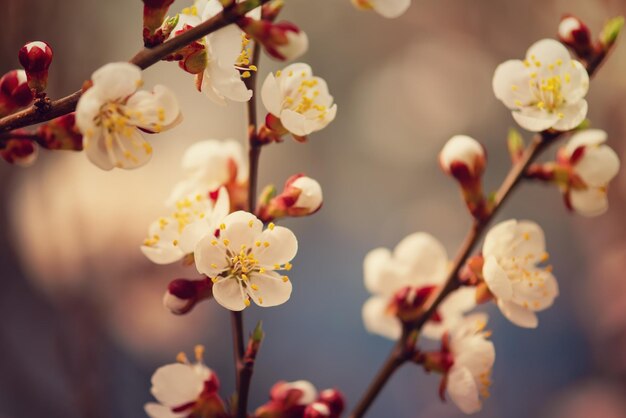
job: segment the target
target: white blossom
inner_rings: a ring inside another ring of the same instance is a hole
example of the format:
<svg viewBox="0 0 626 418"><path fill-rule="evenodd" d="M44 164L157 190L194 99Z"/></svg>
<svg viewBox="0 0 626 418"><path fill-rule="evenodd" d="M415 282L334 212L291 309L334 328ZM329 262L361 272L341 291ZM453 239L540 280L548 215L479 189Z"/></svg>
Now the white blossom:
<svg viewBox="0 0 626 418"><path fill-rule="evenodd" d="M250 305L250 298L259 306L269 307L282 304L288 300L293 289L288 276L279 273L280 269L288 271L292 268L290 262L296 254L298 246L296 237L289 229L271 224L263 231L263 223L249 212L237 211L224 218L219 228L219 237L212 234L201 238L194 251L197 270L213 280L213 296L218 303L230 310L239 311Z"/></svg>
<svg viewBox="0 0 626 418"><path fill-rule="evenodd" d="M387 249L381 248L370 251L364 261L365 286L373 295L363 306L362 314L365 326L368 331L391 339L399 339L401 332L401 322L387 309L395 293L405 287L441 286L446 279L448 271L448 258L445 249L440 242L427 233L420 232L409 235L396 246L393 253ZM462 318L462 314L475 306L475 291L470 288L463 288L454 292L440 305L438 312L440 317L438 321L430 321L425 324L422 335L438 340L444 332L452 327Z"/></svg>
<svg viewBox="0 0 626 418"><path fill-rule="evenodd" d="M169 264L180 260L188 254L192 254L200 239L207 235L213 234L218 228L222 220L228 215L230 208L229 196L225 188L221 188L214 203L207 193L191 195L176 202L176 210L169 217L162 217L152 223L149 228L149 235L141 247L142 252L153 262L159 264Z"/></svg>
<svg viewBox="0 0 626 418"><path fill-rule="evenodd" d="M551 272L552 266L541 267L549 258L545 248L545 240L543 231L535 222L526 221L508 220L495 226L488 232L483 245L483 251L484 261L483 272L484 279L490 291L497 299L498 306L505 317L518 326L529 328L535 328L539 324L535 312L544 310L552 305L559 292L557 282Z"/></svg>
<svg viewBox="0 0 626 418"><path fill-rule="evenodd" d="M585 68L581 63L571 58L566 48L560 42L550 39L545 39L537 42L530 47L524 60L509 60L498 66L493 77L493 89L496 97L512 110L512 115L519 125L533 133L549 129L564 131L574 129L585 119L588 106L585 98L589 85L589 77Z"/></svg>
<svg viewBox="0 0 626 418"><path fill-rule="evenodd" d="M411 4L411 0L352 0L353 4L359 9L368 10L372 9L384 17L389 18L396 18L405 13Z"/></svg>
<svg viewBox="0 0 626 418"><path fill-rule="evenodd" d="M568 201L577 212L586 216L596 216L604 213L608 208L607 188L609 183L618 173L620 164L617 154L608 146L604 144L607 138L607 134L604 130L591 129L576 133L561 151L559 157L564 159L570 165L577 181L583 182L582 187L575 187L565 190Z"/></svg>
<svg viewBox="0 0 626 418"><path fill-rule="evenodd" d="M491 333L484 331L487 321L487 315L478 313L470 315L459 322L449 335L450 353L453 359L453 364L447 374L447 391L454 403L465 413L470 414L479 411L482 406L481 398L489 397L489 388L491 384L491 372L495 359L495 349L493 343L487 339Z"/></svg>
<svg viewBox="0 0 626 418"><path fill-rule="evenodd" d="M130 169L139 167L148 162L152 154L152 147L142 136L140 129L151 132L160 132L173 126L180 118L179 105L172 91L161 85L154 86L153 92L136 91L142 84L140 67L127 63L110 63L95 71L92 76L93 86L82 95L76 107L76 125L83 135L85 152L93 163L106 171L116 167Z"/></svg>
<svg viewBox="0 0 626 418"><path fill-rule="evenodd" d="M268 112L278 118L285 129L297 136L303 137L326 127L336 117L337 105L333 103L333 98L329 93L327 85L323 79L313 76L310 65L302 63L293 63L281 71L277 71L275 75L270 73L264 81L261 92L262 101Z"/></svg>

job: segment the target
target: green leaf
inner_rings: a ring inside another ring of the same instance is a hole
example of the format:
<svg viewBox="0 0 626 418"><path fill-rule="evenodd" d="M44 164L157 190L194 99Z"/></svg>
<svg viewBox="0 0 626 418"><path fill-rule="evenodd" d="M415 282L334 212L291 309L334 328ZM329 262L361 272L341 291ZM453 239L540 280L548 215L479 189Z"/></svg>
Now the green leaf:
<svg viewBox="0 0 626 418"><path fill-rule="evenodd" d="M255 342L259 343L263 340L265 335L262 328L262 321L259 321L256 326L251 335L251 339Z"/></svg>
<svg viewBox="0 0 626 418"><path fill-rule="evenodd" d="M608 46L612 45L616 40L620 33L624 25L625 21L623 16L618 16L609 20L605 25L600 35L600 41L603 45Z"/></svg>
<svg viewBox="0 0 626 418"><path fill-rule="evenodd" d="M522 136L519 131L514 128L510 128L508 134L507 141L508 145L508 149L512 159L514 160L518 158L521 154L525 148L524 140Z"/></svg>

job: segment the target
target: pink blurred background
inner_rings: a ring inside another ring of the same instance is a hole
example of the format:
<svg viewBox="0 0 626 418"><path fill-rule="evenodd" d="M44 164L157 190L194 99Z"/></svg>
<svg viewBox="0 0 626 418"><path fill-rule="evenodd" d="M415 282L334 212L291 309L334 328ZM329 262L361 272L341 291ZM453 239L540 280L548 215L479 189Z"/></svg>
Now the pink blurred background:
<svg viewBox="0 0 626 418"><path fill-rule="evenodd" d="M263 318L267 335L253 380L251 405L261 404L275 380L309 379L320 388L339 386L353 405L391 347L390 342L365 333L359 313L367 294L362 283L362 258L376 246L393 246L408 233L423 230L440 238L452 256L470 224L454 183L439 172L435 156L449 136L463 132L480 140L489 148L488 188L495 188L508 170L505 135L513 120L491 93L491 77L498 62L521 57L533 41L554 35L562 13L576 13L597 32L607 18L626 12L623 0L536 0L521 2L455 0L415 0L408 13L395 21L355 10L348 0L287 0L284 15L308 32L312 47L303 59L328 81L339 108L337 120L305 145L289 142L263 150L260 183L281 184L290 175L301 171L321 181L325 196L324 209L313 217L285 222L299 236L300 248L293 272L294 293L289 303L275 309L247 309L247 327ZM161 63L144 72L147 86L163 82L177 91L186 120L177 128L154 139L155 155L148 167L135 171L101 172L79 153L43 152L35 165L26 169L0 164L0 280L0 417L139 417L149 396L149 378L154 369L201 342L207 346L206 363L220 374L225 398L234 389L228 313L213 303L205 303L185 317L173 317L160 304L167 281L187 273L182 269L153 266L137 250L151 220L163 212L163 201L180 176L179 161L184 149L194 141L211 138L245 140L244 106L217 107L194 90L192 79L173 64ZM544 228L562 293L552 309L540 315L540 327L532 332L513 327L490 307L497 354L492 395L478 417L626 417L626 196L626 177L622 171L610 188L610 211L600 218L586 219L566 213L556 189L534 184L523 185L500 215L502 219L513 217L537 220ZM129 59L141 46L141 1L114 0L2 0L0 74L17 67L17 51L27 40L49 41L55 52L49 92L55 98L73 91L105 62ZM461 417L455 406L437 401L438 378L407 366L397 375L371 410L371 417ZM588 99L593 126L608 130L611 147L625 157L626 118L626 46L622 42L593 82ZM282 65L263 57L259 78ZM177 0L174 10L189 3Z"/></svg>

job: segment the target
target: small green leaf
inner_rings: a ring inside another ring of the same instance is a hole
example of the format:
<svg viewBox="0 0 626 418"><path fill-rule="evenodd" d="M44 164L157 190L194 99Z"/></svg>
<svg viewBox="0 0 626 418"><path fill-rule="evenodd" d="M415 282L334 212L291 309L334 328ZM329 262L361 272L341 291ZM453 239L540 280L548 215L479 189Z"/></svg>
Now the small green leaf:
<svg viewBox="0 0 626 418"><path fill-rule="evenodd" d="M261 343L265 335L262 328L262 321L259 321L256 326L251 335L251 338L254 342Z"/></svg>
<svg viewBox="0 0 626 418"><path fill-rule="evenodd" d="M514 160L518 158L524 150L525 146L524 140L522 136L519 131L514 128L510 128L508 134L507 142L508 144L508 149L512 159Z"/></svg>
<svg viewBox="0 0 626 418"><path fill-rule="evenodd" d="M608 46L612 45L616 40L620 33L624 25L625 21L623 16L618 16L609 20L605 25L600 35L600 41L603 45Z"/></svg>
<svg viewBox="0 0 626 418"><path fill-rule="evenodd" d="M591 126L591 120L587 118L586 118L574 129L578 130L582 130L589 129Z"/></svg>

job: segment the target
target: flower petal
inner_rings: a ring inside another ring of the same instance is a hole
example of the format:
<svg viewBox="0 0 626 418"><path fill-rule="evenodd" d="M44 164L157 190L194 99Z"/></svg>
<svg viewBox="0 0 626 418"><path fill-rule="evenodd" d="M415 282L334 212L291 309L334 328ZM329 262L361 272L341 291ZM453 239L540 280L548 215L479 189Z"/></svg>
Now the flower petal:
<svg viewBox="0 0 626 418"><path fill-rule="evenodd" d="M141 84L142 80L141 70L138 66L125 62L118 62L104 65L93 73L91 78L93 82L94 87L98 88L100 96L104 101L114 101L124 99L134 93Z"/></svg>
<svg viewBox="0 0 626 418"><path fill-rule="evenodd" d="M407 11L411 4L411 0L373 0L372 3L374 10L382 16L388 18L396 18L402 15Z"/></svg>
<svg viewBox="0 0 626 418"><path fill-rule="evenodd" d="M405 267L412 277L411 281L413 285L418 285L440 284L445 280L448 268L448 260L446 251L442 244L430 234L419 232L410 235L406 237L398 244L394 250L394 258L400 266Z"/></svg>
<svg viewBox="0 0 626 418"><path fill-rule="evenodd" d="M194 257L197 271L211 278L214 278L224 271L229 265L225 249L222 243L214 237L207 235L198 242L194 251Z"/></svg>
<svg viewBox="0 0 626 418"><path fill-rule="evenodd" d="M608 184L618 173L620 166L620 160L616 153L609 147L605 145L599 146L587 146L582 157L574 167L575 171L588 186L602 187Z"/></svg>
<svg viewBox="0 0 626 418"><path fill-rule="evenodd" d="M244 246L247 248L253 248L254 242L261 233L263 225L261 221L256 218L253 214L243 211L237 211L226 216L222 221L224 228L220 232L220 239L224 242L228 243L227 247L238 254Z"/></svg>
<svg viewBox="0 0 626 418"><path fill-rule="evenodd" d="M245 299L242 287L238 279L230 278L226 279L223 279L214 284L212 290L214 299L223 307L232 311L241 311L246 308Z"/></svg>
<svg viewBox="0 0 626 418"><path fill-rule="evenodd" d="M266 78L262 86L261 93L261 98L264 105L267 111L272 114L276 116L280 116L282 105L282 96L279 85L276 79L271 72Z"/></svg>
<svg viewBox="0 0 626 418"><path fill-rule="evenodd" d="M603 188L598 188L593 187L583 190L570 190L570 202L575 211L585 216L592 217L604 214L608 209L608 200L606 190Z"/></svg>
<svg viewBox="0 0 626 418"><path fill-rule="evenodd" d="M532 311L512 302L499 299L497 303L502 314L514 324L524 328L536 328L538 325L538 320L536 314Z"/></svg>
<svg viewBox="0 0 626 418"><path fill-rule="evenodd" d="M511 301L533 311L541 311L550 307L559 293L558 283L552 274L542 269L533 269L530 273L533 281L528 280L518 281L513 283L514 295Z"/></svg>
<svg viewBox="0 0 626 418"><path fill-rule="evenodd" d="M176 363L163 366L156 370L152 377L151 381L152 385L151 392L158 401L165 406L176 407L195 401L203 390L205 380L201 374L197 373L190 365Z"/></svg>
<svg viewBox="0 0 626 418"><path fill-rule="evenodd" d="M99 115L101 107L105 101L102 97L101 93L101 89L93 87L81 95L77 104L76 109L75 123L78 128L85 138L90 137L97 137L100 132L100 128L96 126L95 118Z"/></svg>
<svg viewBox="0 0 626 418"><path fill-rule="evenodd" d="M519 109L519 103L525 105L529 104L532 99L532 93L529 87L529 78L528 71L521 60L510 60L501 64L496 68L492 82L492 86L495 96L505 104L509 109Z"/></svg>
<svg viewBox="0 0 626 418"><path fill-rule="evenodd" d="M381 297L372 297L364 303L362 310L362 316L365 327L368 332L380 335L391 340L395 340L399 338L401 334L401 325L399 321L395 316L391 315L386 312L388 303L388 299Z"/></svg>
<svg viewBox="0 0 626 418"><path fill-rule="evenodd" d="M552 128L560 131L567 131L578 127L586 118L588 107L586 100L582 100L568 105L559 109L562 117L552 126Z"/></svg>
<svg viewBox="0 0 626 418"><path fill-rule="evenodd" d="M559 121L559 117L556 113L552 113L533 107L525 107L517 111L512 112L512 115L516 122L523 128L531 132L539 132L547 129L553 126Z"/></svg>
<svg viewBox="0 0 626 418"><path fill-rule="evenodd" d="M131 119L135 125L153 132L159 132L169 127L180 118L180 108L176 97L172 90L162 85L156 85L152 92L146 91L140 91L132 95L128 100L126 104L126 108Z"/></svg>
<svg viewBox="0 0 626 418"><path fill-rule="evenodd" d="M213 63L209 62L205 71L205 75L203 79L201 90L204 91L208 88L212 88L217 95L236 102L247 102L252 96L252 90L249 90L241 78L239 71L231 65L224 67L217 63ZM224 104L220 102L217 104Z"/></svg>
<svg viewBox="0 0 626 418"><path fill-rule="evenodd" d="M456 367L454 365L448 375L447 382L447 390L449 395L452 400L459 408L463 412L467 414L471 414L479 411L482 407L479 395L478 387L476 382L470 371L466 368Z"/></svg>
<svg viewBox="0 0 626 418"><path fill-rule="evenodd" d="M366 256L363 264L365 285L368 291L373 294L385 294L392 293L393 290L389 291L389 284L394 281L388 279L389 272L388 265L392 264L391 257L391 252L385 248L378 248L369 252Z"/></svg>
<svg viewBox="0 0 626 418"><path fill-rule="evenodd" d="M483 275L486 283L492 293L499 299L509 300L513 296L513 291L510 279L506 273L498 263L494 256L491 256L485 259L485 263L483 269Z"/></svg>
<svg viewBox="0 0 626 418"><path fill-rule="evenodd" d="M499 223L490 229L486 235L483 246L483 253L484 257L495 256L496 258L500 258L508 256L509 249L515 237L517 222L514 218L510 220L504 221Z"/></svg>
<svg viewBox="0 0 626 418"><path fill-rule="evenodd" d="M297 239L291 230L280 226L276 226L272 229L268 228L259 235L257 239L262 245L253 251L255 256L261 265L273 267L276 264L282 265L292 260L296 255L298 247Z"/></svg>
<svg viewBox="0 0 626 418"><path fill-rule="evenodd" d="M264 307L270 307L280 305L284 303L289 299L292 292L292 285L290 280L283 281L281 275L272 271L263 274L253 273L249 276L250 284L258 287L258 290L254 290L250 287L247 292L257 305Z"/></svg>
<svg viewBox="0 0 626 418"><path fill-rule="evenodd" d="M587 129L585 130L579 131L573 135L564 148L566 153L568 157L571 157L574 152L580 147L595 146L601 145L602 143L606 142L608 134L604 130L596 129Z"/></svg>
<svg viewBox="0 0 626 418"><path fill-rule="evenodd" d="M567 49L563 44L553 39L543 39L534 43L528 50L526 56L527 59L532 62L540 62L543 66L559 61L559 60L566 64L570 62L571 58Z"/></svg>

